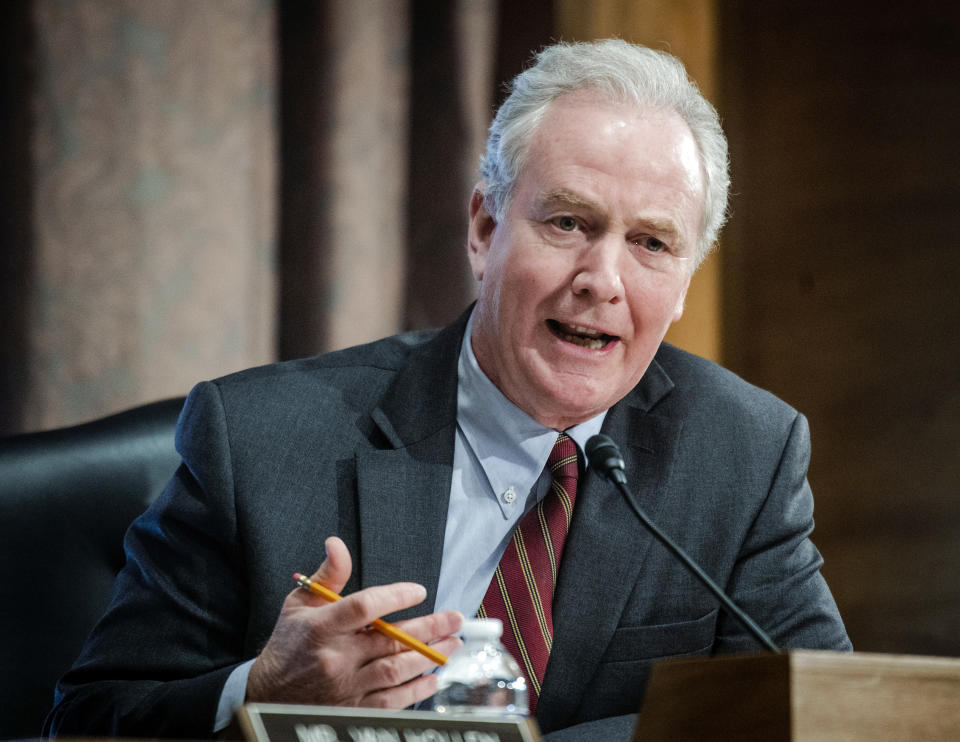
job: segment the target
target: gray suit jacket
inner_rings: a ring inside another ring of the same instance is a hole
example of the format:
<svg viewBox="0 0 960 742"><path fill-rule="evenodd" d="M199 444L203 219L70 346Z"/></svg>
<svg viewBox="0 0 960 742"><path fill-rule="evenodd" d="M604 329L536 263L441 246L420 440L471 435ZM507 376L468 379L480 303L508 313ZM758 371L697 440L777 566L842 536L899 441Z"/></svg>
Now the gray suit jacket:
<svg viewBox="0 0 960 742"><path fill-rule="evenodd" d="M47 733L208 737L224 680L235 665L257 654L269 635L295 571L309 573L324 559L324 537L339 534L354 554L354 574L344 592L400 580L425 584L429 596L421 607L390 618L429 612L436 595L451 478L456 420L456 367L466 317L438 333L412 333L321 357L261 367L196 386L186 403L177 432L183 463L161 498L132 527L126 539L128 563L117 580L113 602L75 666L62 680ZM685 548L783 647L850 648L841 620L819 570L821 559L811 541L813 499L805 477L810 443L805 419L782 402L708 362L664 344L640 383L607 416L603 430L622 445L630 484L647 513ZM642 528L619 494L588 469L581 484L555 595L553 649L537 711L538 724L557 739L628 738L652 661L666 657L756 650L756 644L718 610L712 597Z"/></svg>

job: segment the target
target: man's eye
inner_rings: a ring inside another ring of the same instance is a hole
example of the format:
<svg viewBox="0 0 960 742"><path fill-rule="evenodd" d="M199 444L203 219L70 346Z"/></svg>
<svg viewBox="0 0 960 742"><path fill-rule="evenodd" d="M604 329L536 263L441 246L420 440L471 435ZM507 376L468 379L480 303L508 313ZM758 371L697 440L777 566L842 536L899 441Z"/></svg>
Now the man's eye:
<svg viewBox="0 0 960 742"><path fill-rule="evenodd" d="M666 250L668 246L662 241L654 237L649 236L645 236L634 240L634 244L644 248L650 252L660 252Z"/></svg>
<svg viewBox="0 0 960 742"><path fill-rule="evenodd" d="M577 220L571 216L558 216L553 221L555 226L557 226L561 231L571 232L576 230L578 226Z"/></svg>

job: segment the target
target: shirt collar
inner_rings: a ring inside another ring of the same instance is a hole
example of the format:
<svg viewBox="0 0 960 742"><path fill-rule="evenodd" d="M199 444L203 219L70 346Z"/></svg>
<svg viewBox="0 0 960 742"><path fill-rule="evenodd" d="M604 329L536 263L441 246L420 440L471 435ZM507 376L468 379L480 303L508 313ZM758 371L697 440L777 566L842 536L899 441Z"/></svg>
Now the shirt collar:
<svg viewBox="0 0 960 742"><path fill-rule="evenodd" d="M458 366L458 398L457 421L484 472L496 496L512 487L524 495L532 489L545 466L558 434L556 430L543 426L505 397L480 368L472 348L471 338L473 319L471 314L462 343ZM591 419L567 429L567 433L583 452L587 439L599 432L607 411L605 411Z"/></svg>

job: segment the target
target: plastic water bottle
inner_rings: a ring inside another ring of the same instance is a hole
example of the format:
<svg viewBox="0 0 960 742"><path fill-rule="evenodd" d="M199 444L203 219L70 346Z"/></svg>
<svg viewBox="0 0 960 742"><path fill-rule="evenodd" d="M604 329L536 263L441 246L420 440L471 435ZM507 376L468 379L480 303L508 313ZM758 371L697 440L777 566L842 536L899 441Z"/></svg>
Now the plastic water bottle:
<svg viewBox="0 0 960 742"><path fill-rule="evenodd" d="M464 621L461 633L465 642L438 671L438 689L433 698L433 709L441 713L462 714L482 714L503 716L528 714L527 685L518 664L501 644L502 622L498 619L475 619Z"/></svg>

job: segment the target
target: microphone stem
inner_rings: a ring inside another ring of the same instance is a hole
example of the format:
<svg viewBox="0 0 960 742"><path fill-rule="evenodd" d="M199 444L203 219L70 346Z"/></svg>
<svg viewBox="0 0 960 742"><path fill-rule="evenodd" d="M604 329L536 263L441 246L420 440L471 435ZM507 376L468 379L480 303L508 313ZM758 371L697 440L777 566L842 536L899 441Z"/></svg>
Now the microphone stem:
<svg viewBox="0 0 960 742"><path fill-rule="evenodd" d="M626 500L645 527L675 556L684 564L687 568L714 596L725 610L764 647L771 652L779 654L783 652L760 627L722 591L712 579L667 535L647 517L623 482L613 480Z"/></svg>

